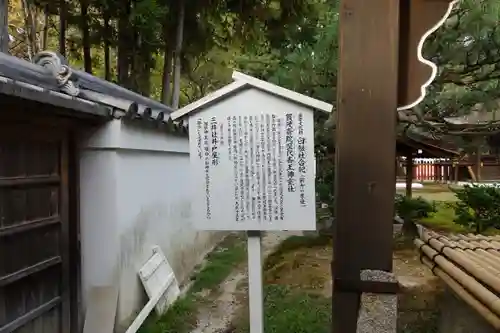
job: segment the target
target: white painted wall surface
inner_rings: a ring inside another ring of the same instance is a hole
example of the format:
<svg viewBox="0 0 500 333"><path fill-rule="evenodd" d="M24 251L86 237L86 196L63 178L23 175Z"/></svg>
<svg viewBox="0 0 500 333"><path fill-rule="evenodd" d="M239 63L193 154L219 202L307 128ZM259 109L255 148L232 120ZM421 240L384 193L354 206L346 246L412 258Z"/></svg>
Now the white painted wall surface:
<svg viewBox="0 0 500 333"><path fill-rule="evenodd" d="M80 214L82 253L82 290L84 297L91 286L119 284L120 290L117 318L118 326L127 325L144 303L145 294L137 274L138 270L151 254L153 245L160 245L180 282L184 280L201 260L205 253L221 239L221 234L195 230L193 226L189 185L189 139L170 135L155 129L147 129L137 124L130 124L120 120L113 120L82 140L80 182Z"/></svg>

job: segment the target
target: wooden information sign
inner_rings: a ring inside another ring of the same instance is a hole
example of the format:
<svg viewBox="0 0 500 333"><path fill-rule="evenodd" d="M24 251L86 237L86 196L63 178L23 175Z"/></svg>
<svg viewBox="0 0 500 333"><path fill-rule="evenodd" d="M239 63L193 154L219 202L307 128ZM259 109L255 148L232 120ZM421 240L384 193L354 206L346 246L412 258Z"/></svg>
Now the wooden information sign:
<svg viewBox="0 0 500 333"><path fill-rule="evenodd" d="M331 112L333 105L297 93L241 73L233 72L234 82L173 113L172 120L187 116L189 123L191 182L194 225L197 229L208 230L247 231L249 279L249 307L250 333L264 333L263 310L261 232L276 230L316 230L315 204L314 111Z"/></svg>

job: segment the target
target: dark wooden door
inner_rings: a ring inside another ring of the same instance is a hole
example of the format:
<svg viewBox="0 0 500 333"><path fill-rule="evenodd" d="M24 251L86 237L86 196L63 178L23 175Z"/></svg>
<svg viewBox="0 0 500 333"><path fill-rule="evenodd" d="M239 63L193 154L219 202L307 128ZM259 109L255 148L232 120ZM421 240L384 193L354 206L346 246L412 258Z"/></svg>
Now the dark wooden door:
<svg viewBox="0 0 500 333"><path fill-rule="evenodd" d="M56 129L44 130L34 127L6 125L3 121L0 125L0 333L70 333L70 276L69 253L68 188L68 157L67 136L63 133L58 133Z"/></svg>

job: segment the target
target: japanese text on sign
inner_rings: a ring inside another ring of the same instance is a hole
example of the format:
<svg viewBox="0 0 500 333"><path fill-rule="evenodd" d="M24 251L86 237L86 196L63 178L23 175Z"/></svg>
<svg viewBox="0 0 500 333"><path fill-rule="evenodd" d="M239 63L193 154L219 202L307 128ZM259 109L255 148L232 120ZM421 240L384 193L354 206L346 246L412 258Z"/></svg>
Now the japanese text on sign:
<svg viewBox="0 0 500 333"><path fill-rule="evenodd" d="M293 112L278 115L262 113L245 115L228 115L204 117L195 117L191 123L197 127L191 132L193 141L195 173L199 171L198 165L203 165L203 173L197 179L204 182L203 195L204 199L203 210L203 219L219 224L221 219L230 219L241 226L236 229L245 230L244 224L252 223L257 229L272 230L272 225L286 225L287 221L298 217L298 215L314 213L314 177L311 173L313 158L313 143L310 137L312 131L307 131L308 126L312 127L312 115L299 112ZM305 209L304 214L296 209ZM196 209L201 209L199 204Z"/></svg>

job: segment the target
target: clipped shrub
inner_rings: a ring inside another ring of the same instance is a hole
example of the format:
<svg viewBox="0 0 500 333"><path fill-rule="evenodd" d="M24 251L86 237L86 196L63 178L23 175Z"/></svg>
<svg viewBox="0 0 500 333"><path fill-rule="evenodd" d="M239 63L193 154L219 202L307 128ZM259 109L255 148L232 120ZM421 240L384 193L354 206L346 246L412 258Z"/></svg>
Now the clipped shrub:
<svg viewBox="0 0 500 333"><path fill-rule="evenodd" d="M404 223L403 224L402 231L405 236L414 237L417 235L417 228L415 223L424 218L428 218L432 214L436 212L436 208L434 204L420 197L414 198L408 197L404 195L397 194L395 200L395 211L398 216L403 219Z"/></svg>
<svg viewBox="0 0 500 333"><path fill-rule="evenodd" d="M428 201L420 197L413 198L397 194L395 200L395 211L403 220L407 220L416 221L429 217L431 214L436 212L436 208L434 203Z"/></svg>
<svg viewBox="0 0 500 333"><path fill-rule="evenodd" d="M458 200L454 205L455 217L454 222L473 230L479 234L491 228L500 229L500 186L489 186L467 185L462 188L456 189L452 189Z"/></svg>

